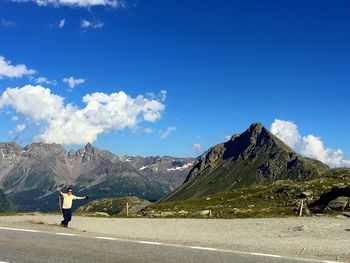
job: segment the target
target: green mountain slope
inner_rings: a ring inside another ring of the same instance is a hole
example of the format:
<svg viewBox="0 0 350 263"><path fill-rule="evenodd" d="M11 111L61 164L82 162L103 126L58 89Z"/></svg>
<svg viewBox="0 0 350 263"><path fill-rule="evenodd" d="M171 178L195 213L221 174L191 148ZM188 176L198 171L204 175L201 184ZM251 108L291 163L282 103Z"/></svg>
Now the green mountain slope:
<svg viewBox="0 0 350 263"><path fill-rule="evenodd" d="M110 215L126 214L126 204L128 201L129 209L129 213L134 214L143 208L151 204L149 201L133 196L129 196L125 197L113 197L94 200L83 206L79 207L76 211L81 213L102 212L108 213Z"/></svg>
<svg viewBox="0 0 350 263"><path fill-rule="evenodd" d="M12 212L16 211L16 207L14 205L5 195L1 189L0 190L0 212Z"/></svg>
<svg viewBox="0 0 350 263"><path fill-rule="evenodd" d="M153 204L139 212L139 216L148 217L191 218L208 218L210 215L209 210L213 218L237 218L260 217L270 217L299 216L301 199L302 195L304 199L304 208L308 207L311 213L323 213L331 215L337 215L345 213L349 214L350 208L350 169L340 168L335 169L331 169L320 178L303 181L282 180L255 185L246 188L233 190L229 192L222 192L212 195L204 197L198 197L182 200ZM328 206L336 200L341 197L348 197L348 205L345 209L343 208ZM307 208L303 212L307 215Z"/></svg>
<svg viewBox="0 0 350 263"><path fill-rule="evenodd" d="M296 181L320 177L325 172L329 169L328 166L316 160L302 157L283 142L271 133L259 123L253 123L246 131L241 134L233 135L229 141L215 146L210 149L204 154L198 158L183 185L160 201L165 202L204 196L212 195L220 192L224 192L270 181L283 180L287 179Z"/></svg>

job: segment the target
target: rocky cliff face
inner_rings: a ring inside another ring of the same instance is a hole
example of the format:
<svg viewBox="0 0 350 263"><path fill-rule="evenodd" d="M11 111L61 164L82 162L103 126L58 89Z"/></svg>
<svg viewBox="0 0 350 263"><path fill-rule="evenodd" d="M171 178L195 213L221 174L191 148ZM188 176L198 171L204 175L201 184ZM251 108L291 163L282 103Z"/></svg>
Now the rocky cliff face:
<svg viewBox="0 0 350 263"><path fill-rule="evenodd" d="M177 163L166 161L170 158L176 160L181 164L193 161L193 159L179 159L168 157L152 157L148 158L136 157L120 158L110 152L96 148L89 144L76 151L72 150L67 152L61 145L36 143L27 146L23 148L15 143L0 143L0 186L16 204L20 211L52 211L58 209L55 187L59 185L73 185L76 195L88 195L94 198L113 196L125 196L132 195L151 200L157 200L182 183L185 178L185 173L189 171L190 167L186 170L176 170Z"/></svg>
<svg viewBox="0 0 350 263"><path fill-rule="evenodd" d="M328 169L328 166L318 161L302 157L271 133L259 123L253 123L246 131L241 134L233 135L229 141L215 146L210 149L197 159L193 167L182 186L164 199L163 201L169 201L178 200L201 196L209 195L234 189L247 187L254 184L266 181L271 181L284 179L297 180L304 180L318 177Z"/></svg>

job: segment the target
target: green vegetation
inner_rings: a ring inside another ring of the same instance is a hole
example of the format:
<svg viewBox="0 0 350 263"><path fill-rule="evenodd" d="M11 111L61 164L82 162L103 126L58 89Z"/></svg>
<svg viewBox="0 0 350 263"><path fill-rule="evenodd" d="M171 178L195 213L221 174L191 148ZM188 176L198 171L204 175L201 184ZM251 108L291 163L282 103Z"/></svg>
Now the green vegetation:
<svg viewBox="0 0 350 263"><path fill-rule="evenodd" d="M303 193L306 197L306 203L309 204L316 200L324 193L329 192L332 188L342 186L350 186L350 169L331 169L325 177L304 181L281 180L270 183L266 183L259 185L253 185L247 188L238 189L213 195L185 200L167 202L151 205L139 213L146 217L173 217L184 218L199 217L208 218L210 209L213 218L237 218L260 217L280 217L297 215L300 202L299 196Z"/></svg>
<svg viewBox="0 0 350 263"><path fill-rule="evenodd" d="M181 187L164 198L161 202L176 201L228 192L239 189L243 189L258 184L268 184L278 180L288 180L299 181L312 179L320 177L329 170L328 166L316 160L305 158L294 151L260 124L256 123L250 126L249 129L242 133L234 136L227 142L217 145L212 148L196 162L185 182Z"/></svg>
<svg viewBox="0 0 350 263"><path fill-rule="evenodd" d="M91 215L93 212L95 216L99 216L103 217L105 215L102 213L106 213L109 215L126 215L126 202L129 206L129 215L135 214L141 209L151 204L151 203L146 200L141 199L133 196L129 196L127 197L115 197L99 199L92 201L85 205L78 208L76 211L82 215ZM95 214L99 212L101 214Z"/></svg>
<svg viewBox="0 0 350 263"><path fill-rule="evenodd" d="M6 196L2 190L0 190L0 213L7 212L14 212L16 211L16 207L15 206Z"/></svg>

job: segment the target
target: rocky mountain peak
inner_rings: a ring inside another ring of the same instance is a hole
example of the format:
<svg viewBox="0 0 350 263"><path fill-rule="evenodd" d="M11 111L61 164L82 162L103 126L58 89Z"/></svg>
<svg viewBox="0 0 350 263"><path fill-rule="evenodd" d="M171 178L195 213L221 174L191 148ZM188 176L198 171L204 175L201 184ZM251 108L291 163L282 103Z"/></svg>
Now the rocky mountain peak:
<svg viewBox="0 0 350 263"><path fill-rule="evenodd" d="M93 159L94 157L95 152L95 148L89 143L87 143L84 148L80 149L79 152L81 154L82 158L82 162L85 163Z"/></svg>
<svg viewBox="0 0 350 263"><path fill-rule="evenodd" d="M301 180L318 177L329 168L320 162L303 157L297 153L275 136L260 123L253 123L247 130L240 134L233 135L229 141L214 146L196 160L183 185L164 200L170 201L213 194L223 191L228 191L239 188L243 188L259 182L285 179L296 180Z"/></svg>
<svg viewBox="0 0 350 263"><path fill-rule="evenodd" d="M14 142L4 143L0 142L0 155L2 152L2 155L11 154L17 154L21 152L22 151L22 147L16 143Z"/></svg>
<svg viewBox="0 0 350 263"><path fill-rule="evenodd" d="M85 150L88 151L92 151L93 147L90 143L87 143L85 146Z"/></svg>

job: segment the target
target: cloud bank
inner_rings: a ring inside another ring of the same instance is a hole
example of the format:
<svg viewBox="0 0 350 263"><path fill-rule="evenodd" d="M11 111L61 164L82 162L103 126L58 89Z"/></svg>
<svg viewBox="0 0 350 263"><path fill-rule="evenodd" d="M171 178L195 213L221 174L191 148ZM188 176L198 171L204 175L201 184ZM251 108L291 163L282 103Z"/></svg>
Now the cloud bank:
<svg viewBox="0 0 350 263"><path fill-rule="evenodd" d="M339 149L333 149L325 147L323 142L321 138L314 135L309 135L303 136L299 133L298 128L296 124L290 121L280 120L276 119L271 126L271 132L295 150L305 156L316 159L332 167L350 167L350 160L347 160L343 151Z"/></svg>
<svg viewBox="0 0 350 263"><path fill-rule="evenodd" d="M32 69L28 69L26 65L22 64L14 65L11 64L11 61L5 60L6 59L2 56L0 56L0 79L4 77L14 78L18 78L22 77L26 75L31 75L36 73L36 71Z"/></svg>
<svg viewBox="0 0 350 263"><path fill-rule="evenodd" d="M141 95L133 98L122 91L116 93L108 94L99 92L85 95L82 100L86 106L80 108L72 104L66 104L63 97L51 93L51 89L40 86L27 85L20 88L9 88L0 96L0 109L7 108L13 108L17 113L35 123L39 126L39 131L33 139L37 142L71 144L82 144L94 142L100 134L112 131L122 130L127 128L132 129L136 129L141 121L154 122L160 119L165 107L163 103L157 100L150 100Z"/></svg>
<svg viewBox="0 0 350 263"><path fill-rule="evenodd" d="M51 5L57 7L63 6L78 7L82 7L87 8L97 6L108 6L114 8L126 8L127 4L125 0L10 0L13 2L24 3L28 2L32 2L38 5L39 6L46 6Z"/></svg>

